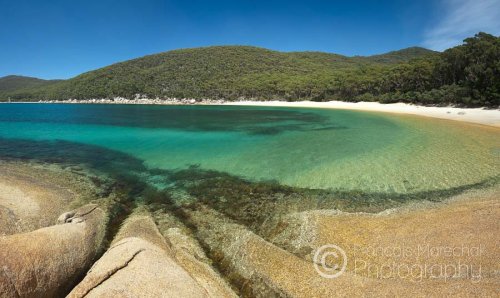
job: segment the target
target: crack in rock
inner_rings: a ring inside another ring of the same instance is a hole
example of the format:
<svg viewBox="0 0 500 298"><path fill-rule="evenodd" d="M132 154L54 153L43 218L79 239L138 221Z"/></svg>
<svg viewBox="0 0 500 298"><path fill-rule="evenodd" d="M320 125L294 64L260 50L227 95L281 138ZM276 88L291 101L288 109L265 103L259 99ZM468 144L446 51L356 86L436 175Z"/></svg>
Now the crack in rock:
<svg viewBox="0 0 500 298"><path fill-rule="evenodd" d="M92 290L98 287L102 284L107 280L112 277L115 273L128 266L129 263L140 253L146 250L147 249L141 249L137 251L126 261L126 262L108 271L102 275L96 277L94 283L95 285L85 290L79 297L84 297L88 295Z"/></svg>

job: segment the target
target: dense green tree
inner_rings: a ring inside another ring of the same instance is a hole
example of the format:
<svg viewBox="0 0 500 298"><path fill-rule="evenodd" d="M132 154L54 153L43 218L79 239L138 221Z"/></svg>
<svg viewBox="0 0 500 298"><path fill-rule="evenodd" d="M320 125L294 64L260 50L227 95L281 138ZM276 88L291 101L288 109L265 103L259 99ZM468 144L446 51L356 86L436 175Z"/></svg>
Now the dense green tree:
<svg viewBox="0 0 500 298"><path fill-rule="evenodd" d="M463 44L439 53L420 48L413 48L367 57L349 57L333 54L314 52L297 52L285 53L252 47L240 46L224 46L177 50L130 60L86 73L65 81L36 82L32 80L17 84L16 79L0 79L0 99L37 100L60 100L72 98L80 99L125 97L134 98L139 95L151 98L202 98L236 100L240 99L261 100L310 100L321 101L334 100L355 101L406 102L437 105L452 104L468 106L500 106L500 38L484 33L479 33L473 37L465 39ZM2 80L6 81L9 88L2 89Z"/></svg>

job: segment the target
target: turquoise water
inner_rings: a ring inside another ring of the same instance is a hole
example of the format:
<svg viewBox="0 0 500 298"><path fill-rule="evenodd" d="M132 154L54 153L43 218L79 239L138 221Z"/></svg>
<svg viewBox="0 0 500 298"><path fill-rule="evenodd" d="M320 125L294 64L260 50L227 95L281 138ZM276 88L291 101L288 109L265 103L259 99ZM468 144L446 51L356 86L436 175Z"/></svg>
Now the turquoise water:
<svg viewBox="0 0 500 298"><path fill-rule="evenodd" d="M97 167L115 167L115 171L134 171L142 167L149 169L182 170L192 166L207 170L215 170L254 181L272 180L285 185L307 188L359 190L374 192L408 193L420 191L445 189L478 182L500 175L500 131L496 129L431 119L350 111L291 108L209 106L78 105L50 104L1 104L0 109L0 159L38 159L43 161L90 165Z"/></svg>

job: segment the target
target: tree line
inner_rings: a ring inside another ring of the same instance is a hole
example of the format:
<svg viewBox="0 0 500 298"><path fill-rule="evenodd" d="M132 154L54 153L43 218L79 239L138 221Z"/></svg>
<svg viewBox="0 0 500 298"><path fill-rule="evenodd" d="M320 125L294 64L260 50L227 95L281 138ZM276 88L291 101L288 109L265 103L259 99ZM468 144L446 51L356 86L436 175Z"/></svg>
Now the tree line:
<svg viewBox="0 0 500 298"><path fill-rule="evenodd" d="M299 52L285 53L252 47L213 47L177 50L127 61L83 74L71 79L42 86L23 88L14 91L0 92L0 99L29 100L55 100L126 97L176 98L240 100L280 100L295 101L302 100L325 101L333 100L356 101L402 102L433 105L489 106L500 107L500 37L481 32L472 37L465 39L463 44L439 53L417 48L368 57L353 57L315 52Z"/></svg>

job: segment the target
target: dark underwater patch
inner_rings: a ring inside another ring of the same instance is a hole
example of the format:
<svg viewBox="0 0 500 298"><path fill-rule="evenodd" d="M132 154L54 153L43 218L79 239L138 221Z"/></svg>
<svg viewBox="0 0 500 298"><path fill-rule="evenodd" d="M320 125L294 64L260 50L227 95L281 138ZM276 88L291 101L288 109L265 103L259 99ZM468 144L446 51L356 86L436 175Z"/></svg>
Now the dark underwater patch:
<svg viewBox="0 0 500 298"><path fill-rule="evenodd" d="M252 134L272 135L288 131L300 131L338 129L338 125L332 122L329 118L314 112L289 109L283 108L279 109L271 108L212 106L153 106L131 105L75 105L61 104L39 105L35 104L25 105L13 105L3 106L0 115L0 122L53 123L57 124L92 125L104 125L130 127L176 129L187 131L231 131Z"/></svg>
<svg viewBox="0 0 500 298"><path fill-rule="evenodd" d="M64 166L81 166L106 176L111 182L110 187L122 198L131 202L140 202L159 208L180 208L199 203L207 205L248 226L260 225L270 216L292 212L321 209L334 209L351 212L377 212L398 206L411 201L440 201L468 190L483 188L499 184L500 176L496 176L477 183L453 188L412 193L372 193L355 190L333 190L300 188L283 185L275 181L253 181L226 173L202 168L198 165L193 165L187 168L177 170L151 169L144 166L144 161L127 154L97 146L64 141L41 141L0 138L0 160L14 160L58 164ZM176 202L176 194L180 191L188 195L193 199L187 203ZM150 181L159 181L168 186L161 189L150 183Z"/></svg>

